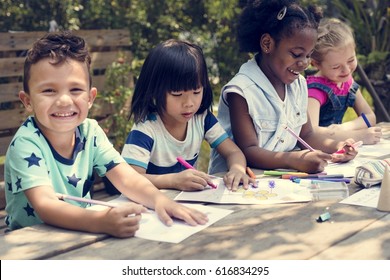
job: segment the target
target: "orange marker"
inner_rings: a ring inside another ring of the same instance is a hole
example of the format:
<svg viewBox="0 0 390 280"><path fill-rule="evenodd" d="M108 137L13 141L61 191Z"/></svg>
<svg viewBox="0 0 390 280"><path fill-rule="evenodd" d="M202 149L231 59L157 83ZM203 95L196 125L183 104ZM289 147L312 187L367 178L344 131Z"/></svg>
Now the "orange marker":
<svg viewBox="0 0 390 280"><path fill-rule="evenodd" d="M256 179L256 176L252 170L248 167L246 167L246 171L250 178L255 179Z"/></svg>

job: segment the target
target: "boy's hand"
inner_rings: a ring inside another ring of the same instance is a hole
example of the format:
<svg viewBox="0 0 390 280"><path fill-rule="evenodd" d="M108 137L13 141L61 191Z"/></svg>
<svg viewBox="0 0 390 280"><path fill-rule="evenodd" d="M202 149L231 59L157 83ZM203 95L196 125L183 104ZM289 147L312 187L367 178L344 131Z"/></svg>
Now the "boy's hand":
<svg viewBox="0 0 390 280"><path fill-rule="evenodd" d="M208 221L207 215L197 210L189 208L178 203L164 196L158 196L155 206L155 210L159 218L165 225L170 226L173 224L172 217L183 220L188 224L192 226L195 226L199 224L202 225L206 224Z"/></svg>
<svg viewBox="0 0 390 280"><path fill-rule="evenodd" d="M126 203L125 205L113 208L108 209L108 210L101 220L102 232L105 232L113 236L121 238L132 237L139 228L139 222L141 219L141 214L148 210L143 206L138 204L132 203Z"/></svg>

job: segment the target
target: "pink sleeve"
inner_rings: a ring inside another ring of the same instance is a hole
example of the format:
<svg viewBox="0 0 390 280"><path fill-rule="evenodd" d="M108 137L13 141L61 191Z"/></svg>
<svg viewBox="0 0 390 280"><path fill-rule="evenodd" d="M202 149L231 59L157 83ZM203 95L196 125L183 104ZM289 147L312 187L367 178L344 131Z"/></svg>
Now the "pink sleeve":
<svg viewBox="0 0 390 280"><path fill-rule="evenodd" d="M326 93L323 91L319 89L315 88L312 88L308 89L308 96L313 98L319 101L321 106L326 102L328 98Z"/></svg>

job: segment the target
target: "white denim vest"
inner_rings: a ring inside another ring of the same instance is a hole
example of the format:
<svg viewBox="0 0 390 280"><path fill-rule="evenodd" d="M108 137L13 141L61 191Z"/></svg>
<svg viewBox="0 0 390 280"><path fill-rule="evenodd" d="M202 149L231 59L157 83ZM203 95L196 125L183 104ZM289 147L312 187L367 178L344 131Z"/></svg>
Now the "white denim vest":
<svg viewBox="0 0 390 280"><path fill-rule="evenodd" d="M289 132L284 129L284 125L288 125L295 133L299 135L302 125L307 122L308 91L305 78L301 76L292 83L286 86L286 97L284 101L281 100L271 83L258 66L254 58L241 66L240 70L231 81L222 88L222 93L219 102L217 118L230 137L234 141L231 129L229 110L227 100L227 94L232 92L240 95L247 101L249 112L254 124L258 137L258 143L259 147L272 151L291 151L296 147L297 141ZM211 174L227 171L227 167L224 159L218 154L216 150L212 150L210 159L209 172Z"/></svg>

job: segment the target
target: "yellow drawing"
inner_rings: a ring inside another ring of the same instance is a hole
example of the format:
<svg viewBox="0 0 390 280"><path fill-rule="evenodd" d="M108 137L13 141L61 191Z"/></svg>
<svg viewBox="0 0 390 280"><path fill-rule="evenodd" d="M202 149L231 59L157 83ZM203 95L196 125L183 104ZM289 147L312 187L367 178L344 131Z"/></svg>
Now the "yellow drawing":
<svg viewBox="0 0 390 280"><path fill-rule="evenodd" d="M272 197L274 197L278 196L278 194L272 191L274 187L275 186L271 187L270 188L271 191L258 189L256 188L251 188L247 190L245 190L241 185L238 190L236 192L238 193L242 193L242 197L247 199L251 199L254 198L260 200L266 200Z"/></svg>

